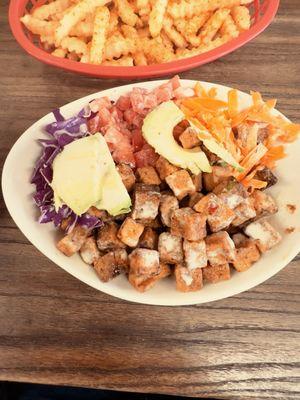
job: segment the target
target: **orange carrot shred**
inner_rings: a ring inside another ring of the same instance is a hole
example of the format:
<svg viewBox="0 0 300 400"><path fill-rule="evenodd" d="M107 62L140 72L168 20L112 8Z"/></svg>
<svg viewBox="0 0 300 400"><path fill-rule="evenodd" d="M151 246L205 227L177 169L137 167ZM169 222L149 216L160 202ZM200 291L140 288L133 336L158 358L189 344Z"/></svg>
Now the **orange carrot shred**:
<svg viewBox="0 0 300 400"><path fill-rule="evenodd" d="M237 90L233 89L228 92L228 111L229 115L231 118L235 116L237 114L238 110L238 99Z"/></svg>

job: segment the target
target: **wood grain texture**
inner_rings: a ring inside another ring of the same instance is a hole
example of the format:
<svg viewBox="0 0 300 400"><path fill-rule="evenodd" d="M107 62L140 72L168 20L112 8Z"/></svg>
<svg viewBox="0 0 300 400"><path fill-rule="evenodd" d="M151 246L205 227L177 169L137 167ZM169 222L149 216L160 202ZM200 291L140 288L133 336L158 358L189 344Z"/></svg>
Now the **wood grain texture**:
<svg viewBox="0 0 300 400"><path fill-rule="evenodd" d="M122 390L230 399L300 399L300 333L299 258L270 280L252 290L225 300L198 306L167 308L133 304L110 297L86 286L56 266L39 253L18 230L9 215L1 197L0 211L0 380L9 380L81 386ZM277 18L270 28L258 38L238 51L206 66L181 74L183 78L200 79L236 87L245 90L259 90L269 98L279 98L278 108L292 119L299 121L300 97L300 73L299 37L300 9L298 0L283 0ZM100 90L124 83L116 80L100 80L77 76L46 66L27 56L13 39L7 24L7 0L1 2L0 27L0 59L1 79L0 116L1 120L0 157L1 168L10 148L22 132L34 122L55 107Z"/></svg>

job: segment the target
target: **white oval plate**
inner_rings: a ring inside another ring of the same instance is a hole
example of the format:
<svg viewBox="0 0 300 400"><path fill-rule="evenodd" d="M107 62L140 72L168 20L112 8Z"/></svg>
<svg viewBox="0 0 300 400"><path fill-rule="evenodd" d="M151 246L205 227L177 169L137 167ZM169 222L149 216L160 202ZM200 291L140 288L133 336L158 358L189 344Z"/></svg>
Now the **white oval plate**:
<svg viewBox="0 0 300 400"><path fill-rule="evenodd" d="M152 290L142 294L134 290L124 276L120 276L108 283L102 283L98 278L92 267L85 264L77 253L69 259L57 250L55 245L60 234L51 224L40 225L37 221L38 211L33 202L32 197L34 187L29 183L35 163L41 153L41 149L36 140L48 136L42 131L46 124L53 122L53 114L49 113L34 124L18 139L8 155L4 166L2 178L2 190L7 207L12 217L19 228L32 244L51 260L66 271L85 283L105 293L130 301L148 304L173 306L203 303L225 298L249 289L263 282L278 272L294 258L300 249L300 214L299 207L292 216L287 210L286 203L300 204L300 179L298 158L300 153L300 140L286 147L288 156L280 162L276 171L279 181L270 191L277 201L279 208L279 212L271 218L271 222L283 234L283 240L278 246L267 253L254 265L248 271L241 273L233 272L231 280L213 284L206 284L203 289L197 292L186 293L176 292L174 278L161 280ZM166 81L151 81L114 88L90 95L63 106L61 110L65 117L70 117L76 113L91 100L99 96L107 96L113 100L126 93L134 86L144 87L150 89ZM218 98L226 101L229 88L224 86L202 82L203 86L208 89L215 86L218 91ZM251 105L251 98L247 93L239 92L239 102L241 109ZM183 80L182 84L187 87L195 85L195 81ZM284 230L288 227L295 227L295 231L291 234L285 234Z"/></svg>

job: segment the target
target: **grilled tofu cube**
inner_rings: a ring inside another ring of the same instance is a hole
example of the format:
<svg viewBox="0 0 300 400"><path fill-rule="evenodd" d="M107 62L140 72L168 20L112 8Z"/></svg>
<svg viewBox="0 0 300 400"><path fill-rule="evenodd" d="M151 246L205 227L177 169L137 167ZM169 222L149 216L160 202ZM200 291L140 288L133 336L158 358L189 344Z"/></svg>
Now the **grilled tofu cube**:
<svg viewBox="0 0 300 400"><path fill-rule="evenodd" d="M200 290L203 286L202 269L200 268L195 269L191 271L185 266L181 264L177 264L175 267L175 271L176 287L177 290L183 292L187 292Z"/></svg>
<svg viewBox="0 0 300 400"><path fill-rule="evenodd" d="M204 240L196 241L192 242L187 240L184 240L183 245L183 249L184 253L185 263L189 271L193 271L194 269L201 268L205 267L207 264L206 245Z"/></svg>
<svg viewBox="0 0 300 400"><path fill-rule="evenodd" d="M247 236L246 236L242 233L237 233L232 236L232 239L236 247L238 247L242 246L243 243L248 239Z"/></svg>
<svg viewBox="0 0 300 400"><path fill-rule="evenodd" d="M186 170L179 170L170 175L166 177L166 181L169 186L172 190L175 195L179 200L183 199L187 195L195 193L195 187L191 178L189 174Z"/></svg>
<svg viewBox="0 0 300 400"><path fill-rule="evenodd" d="M76 225L70 233L63 237L56 245L59 250L64 254L69 257L78 252L86 239L89 233L89 229Z"/></svg>
<svg viewBox="0 0 300 400"><path fill-rule="evenodd" d="M150 277L142 275L138 275L132 272L129 273L128 279L131 284L134 288L140 292L144 292L150 289L160 280L170 275L171 274L171 270L169 266L167 264L161 263L159 269L159 273Z"/></svg>
<svg viewBox="0 0 300 400"><path fill-rule="evenodd" d="M94 268L97 274L102 282L107 282L115 277L121 273L124 273L128 271L128 258L127 253L125 249L120 249L111 251L100 257L96 260L94 264Z"/></svg>
<svg viewBox="0 0 300 400"><path fill-rule="evenodd" d="M157 249L158 241L158 235L156 231L150 227L145 227L145 228L141 236L139 243L139 247L144 248L153 249Z"/></svg>
<svg viewBox="0 0 300 400"><path fill-rule="evenodd" d="M206 216L199 213L197 213L190 208L186 207L173 211L171 218L171 233L174 235L179 236L191 241L197 241L203 239L206 235Z"/></svg>
<svg viewBox="0 0 300 400"><path fill-rule="evenodd" d="M201 193L197 192L195 193L191 195L190 195L189 199L188 204L189 207L193 208L195 204L196 204L205 196Z"/></svg>
<svg viewBox="0 0 300 400"><path fill-rule="evenodd" d="M179 140L181 144L184 149L190 149L200 145L200 143L201 143L197 133L192 127L188 127L180 134L179 139Z"/></svg>
<svg viewBox="0 0 300 400"><path fill-rule="evenodd" d="M139 239L143 232L144 228L144 226L136 221L129 217L128 216L122 224L118 232L118 238L124 243L130 247L136 247L139 241Z"/></svg>
<svg viewBox="0 0 300 400"><path fill-rule="evenodd" d="M173 211L179 208L179 203L176 197L172 195L166 194L162 194L161 197L159 210L161 215L161 220L163 224L169 227L170 227L171 223L171 216Z"/></svg>
<svg viewBox="0 0 300 400"><path fill-rule="evenodd" d="M117 165L117 169L119 174L120 175L123 182L123 183L128 191L129 192L132 190L135 184L136 179L133 171L129 165L121 163Z"/></svg>
<svg viewBox="0 0 300 400"><path fill-rule="evenodd" d="M213 266L209 265L206 267L202 269L204 282L205 281L212 283L216 283L225 280L229 280L230 278L230 268L228 263L223 263L225 264L215 265Z"/></svg>
<svg viewBox="0 0 300 400"><path fill-rule="evenodd" d="M265 192L257 190L255 190L251 196L250 198L256 211L257 216L260 217L266 216L274 214L278 211L278 208L274 200L270 195Z"/></svg>
<svg viewBox="0 0 300 400"><path fill-rule="evenodd" d="M160 202L160 194L159 189L150 185L149 186L145 185L141 185L136 188L134 195L134 204L132 212L132 218L140 220L154 220L158 214L158 210Z"/></svg>
<svg viewBox="0 0 300 400"><path fill-rule="evenodd" d="M177 263L181 263L183 260L182 239L178 236L173 235L167 232L164 232L159 235L158 244L158 248L160 260L164 262L172 264Z"/></svg>
<svg viewBox="0 0 300 400"><path fill-rule="evenodd" d="M89 208L87 212L89 215L94 216L100 219L104 222L107 222L112 220L112 216L111 216L104 210L100 210L93 206Z"/></svg>
<svg viewBox="0 0 300 400"><path fill-rule="evenodd" d="M85 263L90 264L94 264L94 263L100 256L100 252L97 246L96 240L93 236L89 236L84 242L79 251L81 257Z"/></svg>
<svg viewBox="0 0 300 400"><path fill-rule="evenodd" d="M164 157L160 156L156 162L155 167L159 174L161 180L163 181L168 176L180 169L176 166L172 164L167 160Z"/></svg>
<svg viewBox="0 0 300 400"><path fill-rule="evenodd" d="M234 226L238 226L251 219L256 217L256 212L252 202L248 199L244 199L244 201L237 206L234 210L235 215L236 215L234 220L232 221L232 225Z"/></svg>
<svg viewBox="0 0 300 400"><path fill-rule="evenodd" d="M222 265L231 262L235 261L235 247L234 243L226 231L223 231L212 234L205 239L206 244L207 257L211 266Z"/></svg>
<svg viewBox="0 0 300 400"><path fill-rule="evenodd" d="M197 202L194 206L194 210L202 214L207 216L207 221L210 228L212 232L216 232L224 229L229 226L234 219L235 215L233 211L218 197L214 193L210 193L205 196Z"/></svg>
<svg viewBox="0 0 300 400"><path fill-rule="evenodd" d="M196 191L199 192L201 191L203 186L202 185L202 172L200 172L200 173L196 175L192 175L192 180L194 184L195 188Z"/></svg>
<svg viewBox="0 0 300 400"><path fill-rule="evenodd" d="M264 220L253 222L246 227L244 231L246 235L253 239L257 241L256 243L259 250L263 253L271 249L281 241L282 237L268 222Z"/></svg>
<svg viewBox="0 0 300 400"><path fill-rule="evenodd" d="M113 250L119 248L124 248L126 247L124 243L120 240L119 239L117 235L119 227L118 226L115 222L106 222L103 227L98 230L97 243L97 245L100 251L106 251Z"/></svg>
<svg viewBox="0 0 300 400"><path fill-rule="evenodd" d="M154 250L146 249L142 248L138 248L133 250L129 257L130 272L137 275L144 275L149 276L158 274L160 272L159 267L159 255L158 251Z"/></svg>
<svg viewBox="0 0 300 400"><path fill-rule="evenodd" d="M215 187L213 191L230 209L234 209L245 200L248 196L246 189L243 185L238 182L233 178L229 178L222 182Z"/></svg>
<svg viewBox="0 0 300 400"><path fill-rule="evenodd" d="M136 173L139 181L145 184L150 185L158 185L162 182L161 181L156 171L153 166L145 166L147 167L142 167L137 169Z"/></svg>
<svg viewBox="0 0 300 400"><path fill-rule="evenodd" d="M233 263L234 268L238 271L241 272L245 271L250 268L252 264L256 262L260 257L260 253L258 249L254 240L250 239L247 239L241 243L236 249L236 257Z"/></svg>
<svg viewBox="0 0 300 400"><path fill-rule="evenodd" d="M231 168L227 166L225 167L215 165L211 167L213 168L211 173L203 173L203 181L204 187L206 191L210 192L220 183L228 178L231 174Z"/></svg>

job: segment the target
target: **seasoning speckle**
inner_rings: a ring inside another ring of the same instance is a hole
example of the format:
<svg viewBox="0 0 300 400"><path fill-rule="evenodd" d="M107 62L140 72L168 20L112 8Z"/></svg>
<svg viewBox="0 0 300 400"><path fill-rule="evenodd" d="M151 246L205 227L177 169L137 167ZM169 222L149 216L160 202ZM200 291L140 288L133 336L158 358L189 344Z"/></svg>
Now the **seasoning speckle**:
<svg viewBox="0 0 300 400"><path fill-rule="evenodd" d="M296 210L296 205L292 204L287 204L286 206L287 208L289 213L293 214Z"/></svg>
<svg viewBox="0 0 300 400"><path fill-rule="evenodd" d="M289 234L294 232L295 231L295 227L289 227L285 229L285 233Z"/></svg>

